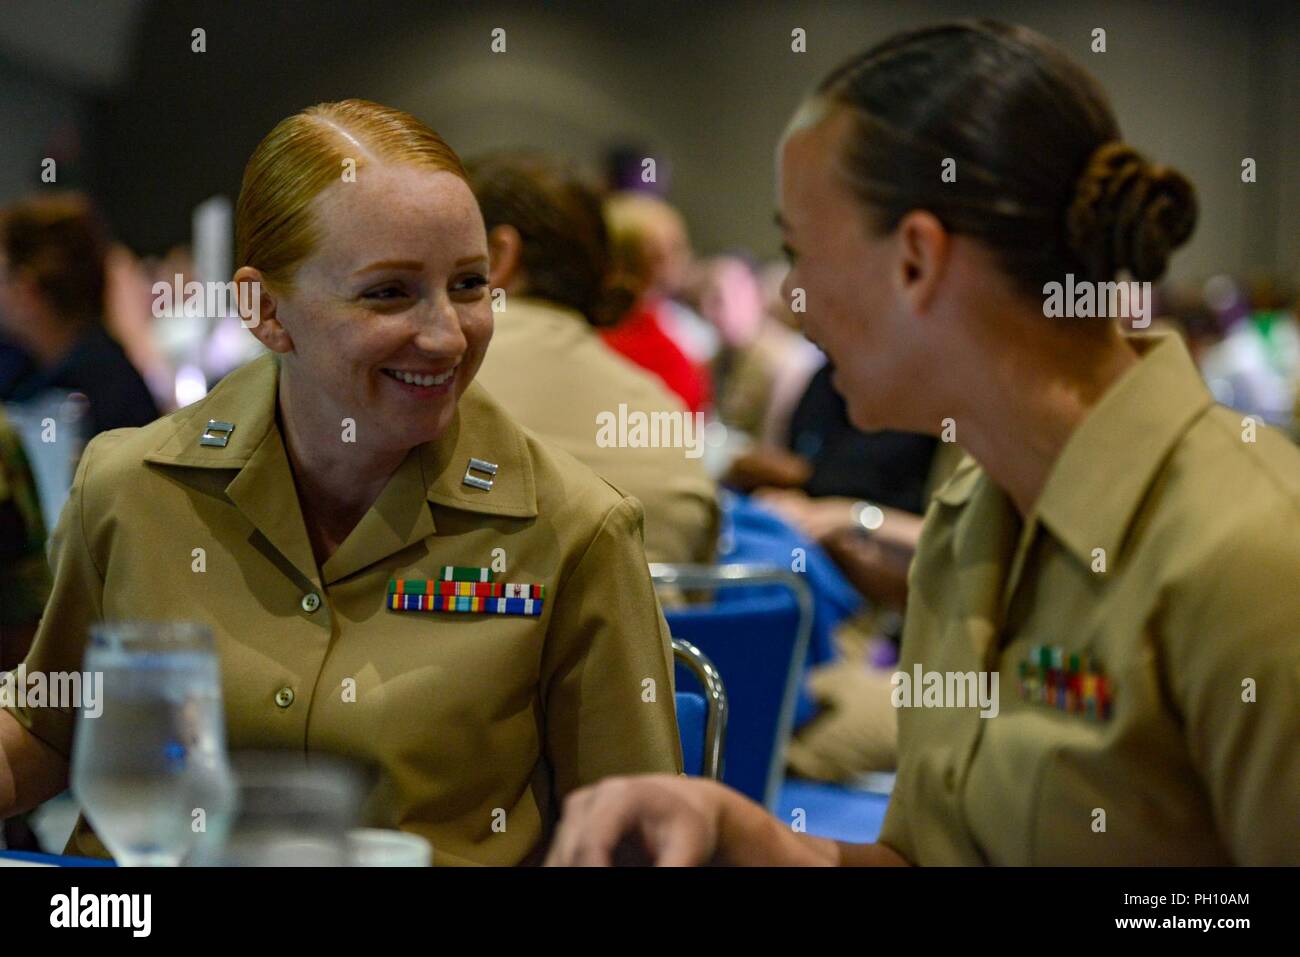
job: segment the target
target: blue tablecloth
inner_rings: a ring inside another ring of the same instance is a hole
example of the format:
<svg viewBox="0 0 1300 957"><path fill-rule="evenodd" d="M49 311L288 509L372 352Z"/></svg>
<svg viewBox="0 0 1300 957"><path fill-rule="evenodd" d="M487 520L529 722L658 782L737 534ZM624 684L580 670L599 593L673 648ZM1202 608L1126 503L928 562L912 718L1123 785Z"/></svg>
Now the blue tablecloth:
<svg viewBox="0 0 1300 957"><path fill-rule="evenodd" d="M815 836L856 843L872 843L878 838L890 797L885 794L818 782L788 779L782 787L778 802L778 817L786 825L792 824L796 819L796 812L802 809L802 817L806 832Z"/></svg>
<svg viewBox="0 0 1300 957"><path fill-rule="evenodd" d="M22 862L62 867L111 867L116 866L112 861L61 855L55 855L18 851L0 850L0 861L5 859Z"/></svg>

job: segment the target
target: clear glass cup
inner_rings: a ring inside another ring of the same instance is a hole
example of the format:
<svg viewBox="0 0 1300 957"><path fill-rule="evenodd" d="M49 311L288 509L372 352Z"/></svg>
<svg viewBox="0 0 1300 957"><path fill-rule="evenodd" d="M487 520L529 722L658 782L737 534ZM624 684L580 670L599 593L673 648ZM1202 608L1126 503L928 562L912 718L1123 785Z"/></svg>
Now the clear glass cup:
<svg viewBox="0 0 1300 957"><path fill-rule="evenodd" d="M83 668L93 676L102 674L102 711L97 716L83 709L76 726L71 765L71 787L92 827L120 866L177 866L210 836L221 832L232 808L234 789L226 753L224 719L219 665L211 632L205 626L189 623L128 622L93 626Z"/></svg>

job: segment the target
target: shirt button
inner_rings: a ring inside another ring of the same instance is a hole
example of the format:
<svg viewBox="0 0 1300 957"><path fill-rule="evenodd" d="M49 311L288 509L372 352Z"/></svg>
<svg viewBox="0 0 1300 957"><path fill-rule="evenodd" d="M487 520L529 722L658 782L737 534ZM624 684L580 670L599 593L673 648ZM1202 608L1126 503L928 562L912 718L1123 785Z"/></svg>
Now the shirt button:
<svg viewBox="0 0 1300 957"><path fill-rule="evenodd" d="M320 607L320 598L318 594L314 592L310 592L302 597L301 604L302 609L308 613L312 613Z"/></svg>
<svg viewBox="0 0 1300 957"><path fill-rule="evenodd" d="M286 686L277 691L274 699L277 705L281 708L287 708L294 702L294 693L292 689Z"/></svg>

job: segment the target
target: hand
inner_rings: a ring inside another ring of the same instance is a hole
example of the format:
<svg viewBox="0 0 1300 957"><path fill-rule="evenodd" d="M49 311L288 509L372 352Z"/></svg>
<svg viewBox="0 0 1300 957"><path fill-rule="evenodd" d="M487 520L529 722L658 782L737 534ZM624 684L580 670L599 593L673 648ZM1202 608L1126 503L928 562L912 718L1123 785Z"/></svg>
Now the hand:
<svg viewBox="0 0 1300 957"><path fill-rule="evenodd" d="M809 538L819 543L844 530L856 527L853 510L855 500L839 497L811 498L801 491L788 489L765 489L755 493L755 498Z"/></svg>
<svg viewBox="0 0 1300 957"><path fill-rule="evenodd" d="M655 866L687 866L711 863L716 856L725 789L711 781L670 775L608 778L570 794L564 802L563 815L546 860L546 866L612 866L620 852L638 844L645 857Z"/></svg>
<svg viewBox="0 0 1300 957"><path fill-rule="evenodd" d="M752 448L737 456L732 462L724 479L726 484L745 492L764 486L784 487L795 487L803 485L812 475L811 465L806 459L774 446L766 445Z"/></svg>
<svg viewBox="0 0 1300 957"><path fill-rule="evenodd" d="M647 775L607 779L571 794L565 802L564 814L545 864L565 866L581 865L604 866L627 862L632 855L657 866L685 866L707 864L753 866L832 865L839 861L842 848L833 841L793 831L748 798L712 780L669 775Z"/></svg>

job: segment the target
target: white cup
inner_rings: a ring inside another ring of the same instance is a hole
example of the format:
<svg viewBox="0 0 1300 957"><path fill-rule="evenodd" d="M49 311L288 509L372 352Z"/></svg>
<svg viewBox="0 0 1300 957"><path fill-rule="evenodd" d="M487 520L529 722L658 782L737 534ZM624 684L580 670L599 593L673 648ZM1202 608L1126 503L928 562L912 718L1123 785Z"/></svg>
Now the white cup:
<svg viewBox="0 0 1300 957"><path fill-rule="evenodd" d="M429 841L418 835L402 831L371 828L359 828L348 831L348 847L351 866L372 867L431 867L433 850Z"/></svg>

